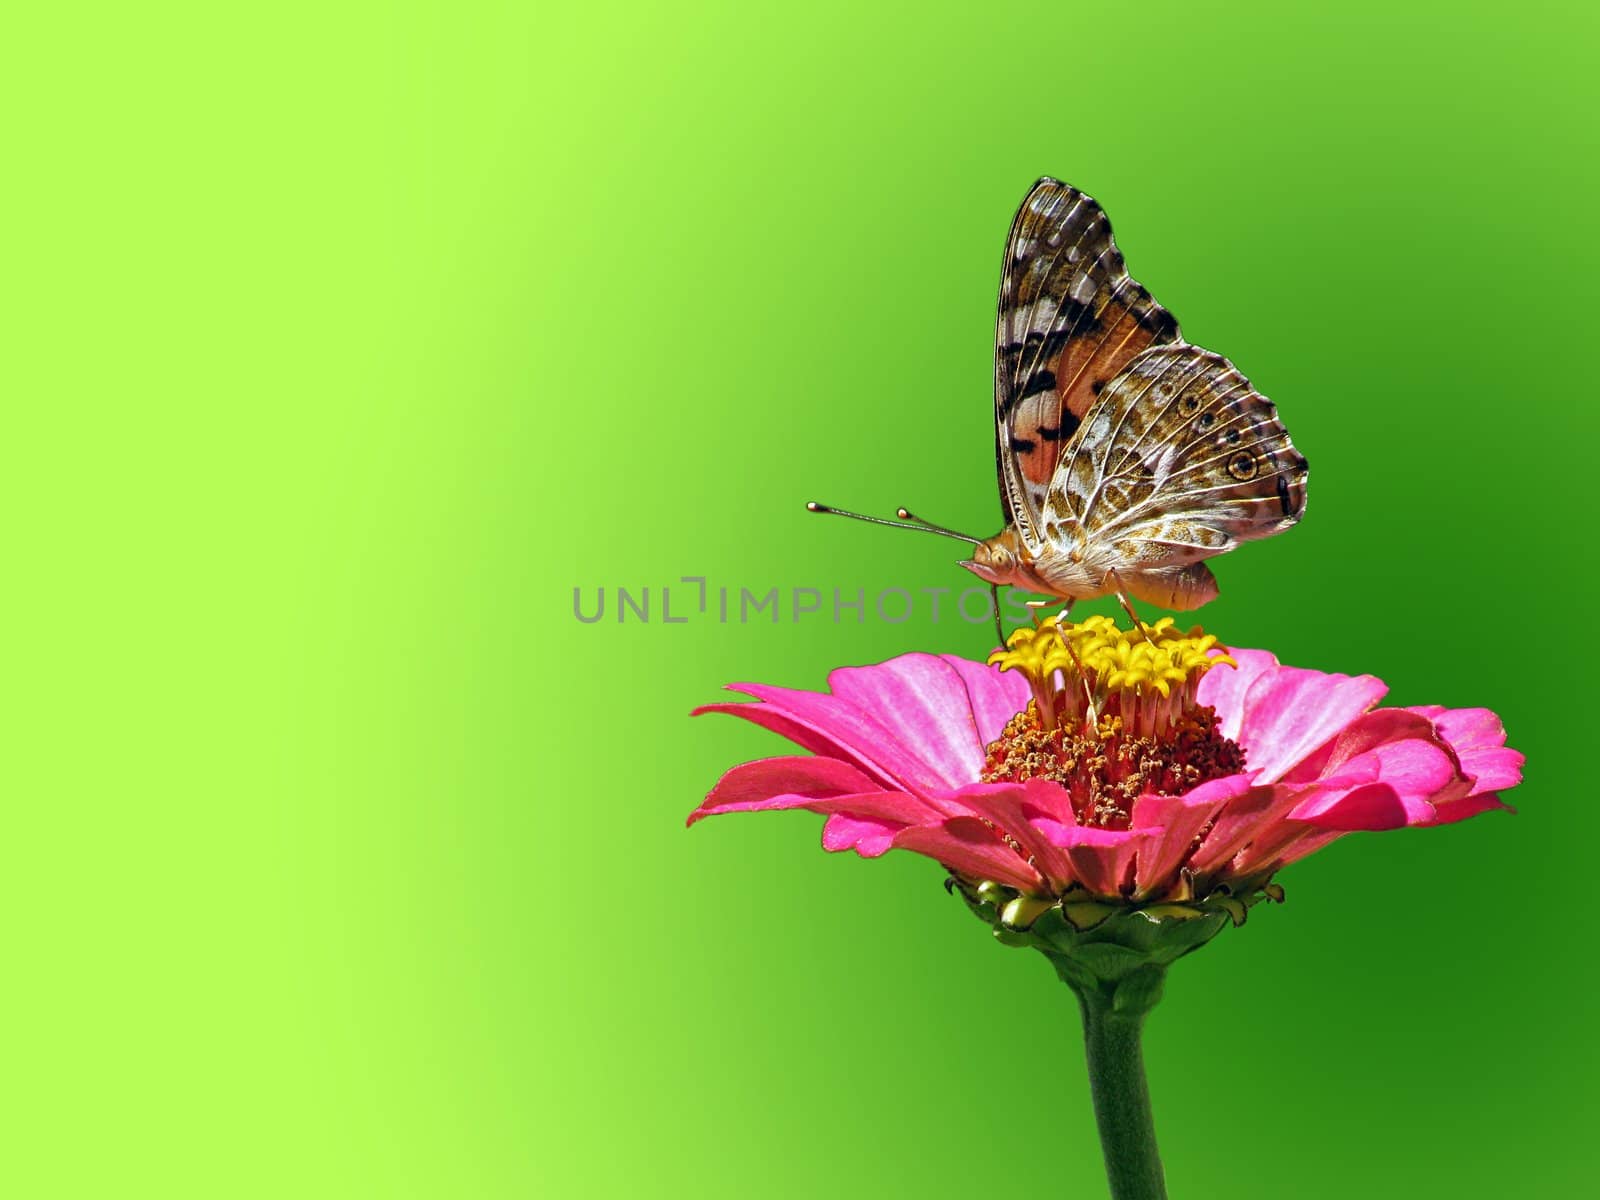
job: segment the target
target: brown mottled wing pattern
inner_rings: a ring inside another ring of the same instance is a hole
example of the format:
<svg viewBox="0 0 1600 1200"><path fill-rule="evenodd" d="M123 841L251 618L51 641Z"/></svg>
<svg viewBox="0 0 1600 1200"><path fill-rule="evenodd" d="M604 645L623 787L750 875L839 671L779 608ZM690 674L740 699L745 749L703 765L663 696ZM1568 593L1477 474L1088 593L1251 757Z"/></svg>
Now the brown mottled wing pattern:
<svg viewBox="0 0 1600 1200"><path fill-rule="evenodd" d="M1107 386L1089 411L1049 493L1043 512L1047 536L1061 523L1077 521L1084 539L1086 557L1135 573L1179 567L1229 550L1239 542L1268 536L1298 523L1306 504L1307 462L1293 447L1271 401L1260 395L1226 359L1197 347L1180 344L1146 350Z"/></svg>
<svg viewBox="0 0 1600 1200"><path fill-rule="evenodd" d="M1032 548L1041 544L1041 512L1061 458L1102 389L1143 350L1179 341L1178 322L1128 275L1105 214L1092 198L1067 185L1046 177L1038 181L1019 209L1008 238L998 306L995 385L998 481L1007 517Z"/></svg>

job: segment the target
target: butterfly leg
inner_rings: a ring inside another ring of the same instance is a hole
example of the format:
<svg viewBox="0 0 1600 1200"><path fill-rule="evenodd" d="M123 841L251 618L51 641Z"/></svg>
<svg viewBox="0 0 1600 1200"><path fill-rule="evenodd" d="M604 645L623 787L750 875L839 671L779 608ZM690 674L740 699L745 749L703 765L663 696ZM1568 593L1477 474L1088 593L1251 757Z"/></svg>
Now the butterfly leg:
<svg viewBox="0 0 1600 1200"><path fill-rule="evenodd" d="M1034 624L1037 629L1041 624L1040 613L1045 608L1054 606L1060 598L1056 597L1046 597L1048 598L1025 601L1026 606L1030 609ZM1056 622L1065 622L1076 601L1076 598L1068 598L1055 617Z"/></svg>
<svg viewBox="0 0 1600 1200"><path fill-rule="evenodd" d="M1006 642L1001 621L998 594L998 585L991 582L991 602L997 640L997 646L1005 647Z"/></svg>
<svg viewBox="0 0 1600 1200"><path fill-rule="evenodd" d="M1076 676L1084 697L1089 725L1093 727L1098 725L1099 715L1092 691L1088 682L1088 672L1074 650L1069 640L1062 638L1061 645L1076 668ZM1058 623L1064 621L1076 601L1075 598L1067 598L1065 605L1061 610L1056 619ZM1039 610L1054 603L1051 598L1041 601L1029 601L1034 608L1035 622L1037 627Z"/></svg>
<svg viewBox="0 0 1600 1200"><path fill-rule="evenodd" d="M1145 624L1133 609L1128 593L1116 571L1111 571L1108 577L1115 585L1115 595L1121 607L1133 623L1133 628L1141 634L1151 645L1155 645L1154 641L1150 636Z"/></svg>

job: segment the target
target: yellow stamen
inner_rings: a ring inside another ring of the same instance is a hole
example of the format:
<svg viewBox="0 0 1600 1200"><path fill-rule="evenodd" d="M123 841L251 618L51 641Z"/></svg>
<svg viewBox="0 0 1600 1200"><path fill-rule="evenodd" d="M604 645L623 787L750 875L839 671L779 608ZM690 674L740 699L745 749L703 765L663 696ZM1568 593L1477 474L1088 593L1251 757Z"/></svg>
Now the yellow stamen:
<svg viewBox="0 0 1600 1200"><path fill-rule="evenodd" d="M1237 665L1228 654L1216 650L1217 639L1197 626L1186 632L1179 631L1170 617L1126 631L1109 618L1095 615L1079 623L1063 623L1056 617L1046 618L1035 627L1020 627L1011 634L1004 649L993 652L988 661L1004 670L1019 670L1028 678L1044 727L1096 721L1112 697L1118 698L1117 709L1129 730L1144 735L1162 731L1194 705L1195 690L1202 675L1219 664Z"/></svg>

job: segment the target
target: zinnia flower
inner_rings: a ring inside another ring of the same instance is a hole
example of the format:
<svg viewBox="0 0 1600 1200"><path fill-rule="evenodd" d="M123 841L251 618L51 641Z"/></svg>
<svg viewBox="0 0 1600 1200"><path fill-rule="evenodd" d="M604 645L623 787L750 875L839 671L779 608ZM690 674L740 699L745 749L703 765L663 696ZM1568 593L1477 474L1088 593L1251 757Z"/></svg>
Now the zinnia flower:
<svg viewBox="0 0 1600 1200"><path fill-rule="evenodd" d="M822 845L871 857L902 847L938 860L970 894L1005 898L1006 925L1018 926L1062 898L1130 907L1277 894L1269 882L1276 871L1351 831L1451 823L1503 805L1497 793L1519 782L1523 756L1507 747L1499 719L1487 709L1376 708L1387 689L1381 680L1285 666L1264 650L1222 650L1198 629L1181 635L1167 618L1140 634L1123 631L1105 617L1020 629L986 666L949 655L907 654L878 665L834 670L827 694L752 684L732 685L759 702L712 704L696 711L731 713L781 734L813 754L775 757L736 766L719 781L688 821L728 812L804 808L827 815Z"/></svg>
<svg viewBox="0 0 1600 1200"><path fill-rule="evenodd" d="M1020 630L985 665L950 656L908 654L878 665L835 670L824 693L739 683L757 702L716 704L698 710L731 713L785 736L812 754L764 759L729 770L688 820L737 811L803 808L826 814L822 845L872 858L899 847L932 857L949 870L949 884L1005 943L1041 950L1079 999L1094 1106L1113 1200L1163 1200L1165 1190L1139 1044L1144 1018L1159 999L1168 965L1201 946L1262 899L1282 900L1274 872L1349 832L1452 823L1504 805L1497 793L1520 782L1522 755L1506 747L1500 720L1488 709L1375 708L1387 690L1381 680L1284 666L1263 650L1222 649L1198 628L1181 634L1168 619L1127 633L1103 617L1073 625L1051 620Z"/></svg>

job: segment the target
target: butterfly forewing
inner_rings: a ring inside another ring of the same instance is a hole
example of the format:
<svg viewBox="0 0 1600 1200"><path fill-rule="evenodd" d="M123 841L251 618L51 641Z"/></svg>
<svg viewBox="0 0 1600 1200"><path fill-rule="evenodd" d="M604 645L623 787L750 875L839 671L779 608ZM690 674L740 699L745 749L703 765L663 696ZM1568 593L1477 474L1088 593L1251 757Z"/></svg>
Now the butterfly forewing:
<svg viewBox="0 0 1600 1200"><path fill-rule="evenodd" d="M996 410L998 475L1006 516L1030 544L1038 545L1043 536L1041 514L1064 449L1071 444L1100 393L1141 351L1179 341L1178 323L1127 271L1104 212L1092 197L1047 177L1036 184L1017 213L1008 238L1000 291L996 344Z"/></svg>
<svg viewBox="0 0 1600 1200"><path fill-rule="evenodd" d="M1154 571L1184 565L1230 549L1238 542L1267 536L1297 523L1305 507L1307 463L1293 446L1274 409L1226 359L1197 347L1180 344L1144 351L1103 389L1052 483L1044 508L1046 530L1075 521L1086 543L1122 571Z"/></svg>

